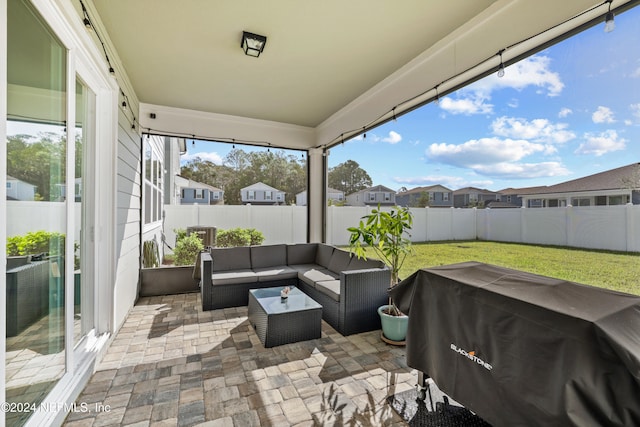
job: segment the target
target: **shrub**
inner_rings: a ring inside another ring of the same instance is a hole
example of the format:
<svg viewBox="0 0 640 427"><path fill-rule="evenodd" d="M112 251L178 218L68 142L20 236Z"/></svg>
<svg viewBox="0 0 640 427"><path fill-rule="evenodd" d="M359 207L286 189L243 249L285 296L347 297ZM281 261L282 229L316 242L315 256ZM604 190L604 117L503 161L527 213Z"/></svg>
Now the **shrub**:
<svg viewBox="0 0 640 427"><path fill-rule="evenodd" d="M204 246L197 233L193 233L187 236L186 235L177 241L174 251L174 261L176 266L185 265L194 265L196 260L197 254L203 250Z"/></svg>
<svg viewBox="0 0 640 427"><path fill-rule="evenodd" d="M264 240L264 236L262 232L252 228L244 229L246 228L233 228L235 229L221 230L217 233L216 246L219 247L233 247L244 246L261 245Z"/></svg>
<svg viewBox="0 0 640 427"><path fill-rule="evenodd" d="M7 256L17 256L35 254L46 253L51 256L55 256L64 251L65 235L61 233L41 230L40 231L28 232L27 234L14 236L7 238Z"/></svg>
<svg viewBox="0 0 640 427"><path fill-rule="evenodd" d="M216 244L217 247L230 247L245 246L249 246L251 242L251 238L249 234L246 229L238 228L233 228L235 229L221 230L217 233Z"/></svg>
<svg viewBox="0 0 640 427"><path fill-rule="evenodd" d="M248 228L250 229L246 229L250 237L250 245L254 246L255 245L261 245L264 241L264 237L263 233L253 228Z"/></svg>

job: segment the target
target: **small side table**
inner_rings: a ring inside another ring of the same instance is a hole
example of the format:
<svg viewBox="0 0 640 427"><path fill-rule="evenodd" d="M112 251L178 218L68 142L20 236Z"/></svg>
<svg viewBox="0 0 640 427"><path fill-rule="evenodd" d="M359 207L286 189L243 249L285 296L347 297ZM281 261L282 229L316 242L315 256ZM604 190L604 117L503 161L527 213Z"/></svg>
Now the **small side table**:
<svg viewBox="0 0 640 427"><path fill-rule="evenodd" d="M302 341L321 338L322 306L314 300L295 287L292 287L287 299L280 298L280 292L284 287L272 287L274 288L253 289L249 291L248 317L250 323L254 328L260 340L266 348Z"/></svg>

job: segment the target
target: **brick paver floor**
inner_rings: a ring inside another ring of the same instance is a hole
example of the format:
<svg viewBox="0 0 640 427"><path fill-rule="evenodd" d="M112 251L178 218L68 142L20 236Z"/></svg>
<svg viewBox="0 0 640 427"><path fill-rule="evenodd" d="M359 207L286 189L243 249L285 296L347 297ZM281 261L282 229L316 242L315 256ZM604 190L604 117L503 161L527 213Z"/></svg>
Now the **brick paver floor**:
<svg viewBox="0 0 640 427"><path fill-rule="evenodd" d="M344 337L323 321L321 339L291 344L265 349L247 320L247 307L202 312L199 293L140 299L115 337L87 386L78 399L76 407L82 409L70 414L65 423L67 427L124 425L147 426L222 426L405 425L401 418L386 404L385 397L414 387L417 373L406 367L404 349L387 345L380 340L380 330Z"/></svg>

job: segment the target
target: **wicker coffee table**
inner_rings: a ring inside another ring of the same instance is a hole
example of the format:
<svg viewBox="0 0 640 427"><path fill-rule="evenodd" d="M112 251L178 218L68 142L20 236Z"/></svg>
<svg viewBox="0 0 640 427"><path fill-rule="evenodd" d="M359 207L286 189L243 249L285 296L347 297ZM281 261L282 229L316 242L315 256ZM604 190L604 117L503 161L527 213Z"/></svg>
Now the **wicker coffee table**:
<svg viewBox="0 0 640 427"><path fill-rule="evenodd" d="M320 338L321 332L322 306L297 288L292 286L288 298L282 299L279 294L283 287L272 287L274 288L253 289L249 291L248 315L250 323L254 328L263 345L267 348L290 343Z"/></svg>

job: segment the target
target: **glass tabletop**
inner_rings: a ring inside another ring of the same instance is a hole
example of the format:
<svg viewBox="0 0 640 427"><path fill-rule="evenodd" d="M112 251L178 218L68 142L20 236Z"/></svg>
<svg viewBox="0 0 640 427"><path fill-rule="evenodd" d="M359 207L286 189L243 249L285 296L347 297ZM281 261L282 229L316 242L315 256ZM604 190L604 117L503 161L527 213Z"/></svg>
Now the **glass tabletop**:
<svg viewBox="0 0 640 427"><path fill-rule="evenodd" d="M295 311L315 309L321 309L322 306L294 286L290 286L289 296L281 299L280 292L285 286L259 289L252 289L249 291L263 308L267 314L278 314Z"/></svg>

